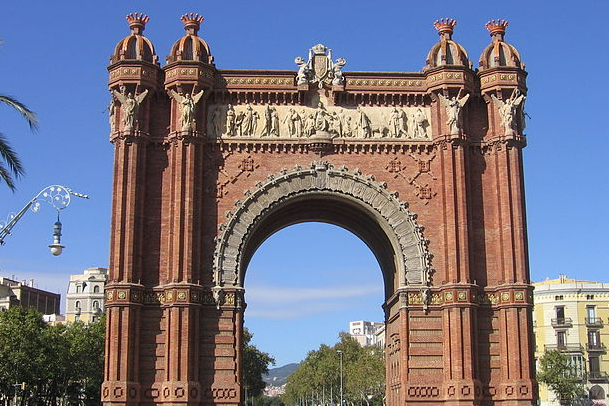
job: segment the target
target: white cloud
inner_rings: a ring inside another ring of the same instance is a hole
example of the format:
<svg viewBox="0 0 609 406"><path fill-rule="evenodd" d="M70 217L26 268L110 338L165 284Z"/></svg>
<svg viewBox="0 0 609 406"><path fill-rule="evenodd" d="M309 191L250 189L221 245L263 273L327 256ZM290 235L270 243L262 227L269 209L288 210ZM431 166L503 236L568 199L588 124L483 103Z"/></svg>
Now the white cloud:
<svg viewBox="0 0 609 406"><path fill-rule="evenodd" d="M291 302L308 302L312 300L326 300L352 298L367 296L376 296L384 291L382 286L358 285L360 286L343 286L316 288L293 288L274 286L254 286L246 287L246 300L261 303L284 303L287 299Z"/></svg>
<svg viewBox="0 0 609 406"><path fill-rule="evenodd" d="M246 288L246 299L248 306L246 317L251 318L274 319L300 319L324 313L360 308L363 298L366 302L374 297L382 297L383 290L381 286L358 285L360 286L345 286L314 288L293 288L274 286L252 286Z"/></svg>

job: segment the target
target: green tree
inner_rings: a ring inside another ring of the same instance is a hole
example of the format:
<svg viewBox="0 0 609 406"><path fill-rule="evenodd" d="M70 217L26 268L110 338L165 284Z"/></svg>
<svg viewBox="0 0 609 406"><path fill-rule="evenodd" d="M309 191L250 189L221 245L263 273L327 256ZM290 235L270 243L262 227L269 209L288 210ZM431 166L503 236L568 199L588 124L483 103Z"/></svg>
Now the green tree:
<svg viewBox="0 0 609 406"><path fill-rule="evenodd" d="M289 378L283 399L286 404L300 404L312 401L317 404L326 403L340 404L340 357L338 350L342 351L343 365L343 398L346 403L351 404L364 402L368 405L372 403L381 405L385 386L385 365L383 351L374 346L363 347L348 334L343 332L339 334L340 341L331 347L323 344L316 351L310 351L299 367Z"/></svg>
<svg viewBox="0 0 609 406"><path fill-rule="evenodd" d="M13 177L18 178L24 174L24 170L20 160L17 154L11 147L7 139L4 134L0 133L0 180L6 183L13 192L16 188ZM37 129L38 122L35 113L28 109L25 105L14 98L14 97L6 95L0 95L0 102L5 104L13 108L19 112L28 123L31 129L33 130Z"/></svg>
<svg viewBox="0 0 609 406"><path fill-rule="evenodd" d="M13 398L15 391L14 383L25 383L25 390L17 390L22 405L54 405L60 402L66 405L98 405L100 401L100 389L103 377L104 341L105 324L103 320L91 324L75 323L68 325L48 325L42 321L42 315L34 310L25 310L20 307L14 307L0 314L0 398Z"/></svg>
<svg viewBox="0 0 609 406"><path fill-rule="evenodd" d="M248 393L248 397L259 397L266 386L266 384L263 379L263 375L267 374L269 365L274 365L275 361L269 354L261 351L254 345L250 343L253 336L246 327L243 331L243 377L244 385L247 389Z"/></svg>
<svg viewBox="0 0 609 406"><path fill-rule="evenodd" d="M537 372L537 378L538 382L546 385L556 395L561 405L572 405L575 400L580 397L585 396L585 391L581 382L583 377L578 376L574 369L569 356L558 350L551 350L545 352L539 361L539 369Z"/></svg>

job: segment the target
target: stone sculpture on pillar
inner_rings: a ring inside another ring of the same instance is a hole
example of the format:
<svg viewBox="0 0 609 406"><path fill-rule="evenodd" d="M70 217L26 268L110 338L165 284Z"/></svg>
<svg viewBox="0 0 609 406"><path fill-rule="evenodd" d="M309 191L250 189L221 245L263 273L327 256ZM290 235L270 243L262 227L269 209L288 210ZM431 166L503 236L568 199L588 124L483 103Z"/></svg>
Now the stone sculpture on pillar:
<svg viewBox="0 0 609 406"><path fill-rule="evenodd" d="M170 89L169 93L171 96L178 104L180 112L180 123L182 131L188 131L194 129L195 119L195 107L201 98L204 93L203 89L198 93L196 95L192 95L188 93L184 96L181 95L172 89Z"/></svg>
<svg viewBox="0 0 609 406"><path fill-rule="evenodd" d="M462 109L468 100L470 95L468 94L460 99L456 96L451 98L447 98L441 94L439 94L440 100L444 104L446 111L447 117L446 124L449 129L450 134L458 134L462 126Z"/></svg>
<svg viewBox="0 0 609 406"><path fill-rule="evenodd" d="M521 125L523 128L522 122L524 122L524 114L520 111L526 98L526 97L517 90L512 93L510 98L505 101L501 100L494 95L491 96L498 109L501 119L501 123L503 127L505 135L513 135L517 133L518 129L518 120L521 120Z"/></svg>
<svg viewBox="0 0 609 406"><path fill-rule="evenodd" d="M113 95L118 99L121 104L122 120L123 120L124 130L129 131L133 129L135 123L138 119L139 107L148 93L147 89L143 92L136 96L135 96L130 92L126 92L124 87L122 86L120 92L113 89Z"/></svg>

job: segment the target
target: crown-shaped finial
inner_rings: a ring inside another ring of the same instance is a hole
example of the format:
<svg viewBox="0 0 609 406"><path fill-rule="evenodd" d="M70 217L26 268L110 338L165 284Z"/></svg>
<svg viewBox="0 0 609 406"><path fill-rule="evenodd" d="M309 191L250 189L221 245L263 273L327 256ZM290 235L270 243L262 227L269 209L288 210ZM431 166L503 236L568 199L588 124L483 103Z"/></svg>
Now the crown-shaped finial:
<svg viewBox="0 0 609 406"><path fill-rule="evenodd" d="M501 40L502 40L508 25L508 21L500 19L492 19L486 23L485 27L489 30L491 36L496 37Z"/></svg>
<svg viewBox="0 0 609 406"><path fill-rule="evenodd" d="M450 18L442 18L435 21L433 26L437 29L440 36L450 38L452 35L454 27L457 25L457 20Z"/></svg>
<svg viewBox="0 0 609 406"><path fill-rule="evenodd" d="M201 22L204 20L203 16L196 13L188 13L181 16L180 20L184 23L185 28L188 33L196 35L200 27Z"/></svg>
<svg viewBox="0 0 609 406"><path fill-rule="evenodd" d="M146 23L149 21L148 15L141 13L129 13L126 17L126 19L129 23L130 28L134 34L141 35L145 28Z"/></svg>

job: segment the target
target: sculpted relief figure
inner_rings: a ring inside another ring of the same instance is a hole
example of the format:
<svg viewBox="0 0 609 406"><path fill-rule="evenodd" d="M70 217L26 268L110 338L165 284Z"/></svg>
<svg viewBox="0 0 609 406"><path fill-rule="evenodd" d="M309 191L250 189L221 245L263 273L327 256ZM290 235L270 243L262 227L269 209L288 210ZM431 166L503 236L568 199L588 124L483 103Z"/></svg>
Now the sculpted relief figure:
<svg viewBox="0 0 609 406"><path fill-rule="evenodd" d="M428 122L427 118L425 114L421 108L417 108L416 112L414 113L413 120L413 131L412 138L427 138L426 127L428 126Z"/></svg>
<svg viewBox="0 0 609 406"><path fill-rule="evenodd" d="M328 112L324 106L322 102L319 102L315 115L315 127L316 131L320 131L329 132L331 127L331 123L332 117Z"/></svg>
<svg viewBox="0 0 609 406"><path fill-rule="evenodd" d="M248 104L246 109L239 121L240 129L239 134L245 136L254 136L256 131L257 123L259 117L258 113L253 110L252 106Z"/></svg>
<svg viewBox="0 0 609 406"><path fill-rule="evenodd" d="M515 91L509 99L505 101L500 100L494 95L491 96L493 101L497 105L505 135L513 135L517 133L518 127L518 120L520 120L522 126L523 118L523 114L520 110L525 100L525 96L519 93L519 91Z"/></svg>
<svg viewBox="0 0 609 406"><path fill-rule="evenodd" d="M468 100L470 95L468 94L459 100L458 97L447 98L441 94L439 94L440 99L446 110L447 118L446 124L449 128L450 134L458 134L460 129L462 128L462 108Z"/></svg>
<svg viewBox="0 0 609 406"><path fill-rule="evenodd" d="M280 136L279 121L279 116L277 110L274 108L272 108L271 113L271 134L276 136L278 137Z"/></svg>
<svg viewBox="0 0 609 406"><path fill-rule="evenodd" d="M357 117L356 126L357 134L359 138L370 138L372 134L371 126L371 122L367 115L363 111L358 105L357 110Z"/></svg>
<svg viewBox="0 0 609 406"><path fill-rule="evenodd" d="M188 131L194 129L195 119L195 107L203 95L204 91L202 90L194 96L187 92L185 96L181 95L172 89L170 88L169 93L171 96L178 104L180 112L180 123L182 131Z"/></svg>
<svg viewBox="0 0 609 406"><path fill-rule="evenodd" d="M138 120L139 107L148 93L147 89L135 97L131 92L127 93L124 86L121 87L121 92L114 90L113 91L114 96L118 99L121 104L122 122L123 120L124 130L128 131L133 129L136 121Z"/></svg>
<svg viewBox="0 0 609 406"><path fill-rule="evenodd" d="M293 137L298 136L301 131L300 128L300 124L301 122L300 117L296 111L292 108L290 108L287 115L285 116L283 121L286 125L288 129L288 136Z"/></svg>
<svg viewBox="0 0 609 406"><path fill-rule="evenodd" d="M228 135L232 136L236 135L236 114L232 105L230 103L227 108L226 117L226 131Z"/></svg>
<svg viewBox="0 0 609 406"><path fill-rule="evenodd" d="M406 134L407 126L407 122L408 120L406 114L403 110L398 110L395 106L390 114L389 123L389 131L391 135L395 138L400 138L404 134Z"/></svg>
<svg viewBox="0 0 609 406"><path fill-rule="evenodd" d="M214 135L219 138L223 135L222 122L221 115L220 114L221 109L219 108L215 108L212 113L211 116L210 120L212 125Z"/></svg>

